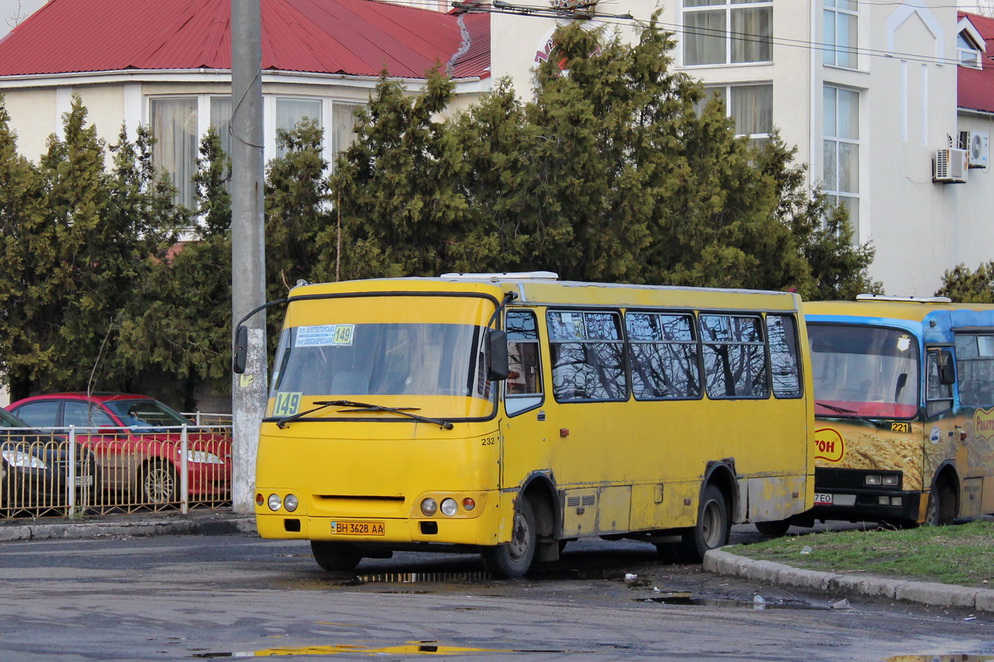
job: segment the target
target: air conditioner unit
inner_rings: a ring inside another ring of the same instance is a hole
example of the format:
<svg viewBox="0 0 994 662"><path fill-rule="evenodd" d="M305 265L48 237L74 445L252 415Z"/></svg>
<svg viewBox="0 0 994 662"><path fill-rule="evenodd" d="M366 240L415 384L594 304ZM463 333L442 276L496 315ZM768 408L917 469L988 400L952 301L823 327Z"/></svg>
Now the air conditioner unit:
<svg viewBox="0 0 994 662"><path fill-rule="evenodd" d="M933 182L942 183L963 183L967 181L968 168L967 153L964 149L944 148L936 151L933 161Z"/></svg>
<svg viewBox="0 0 994 662"><path fill-rule="evenodd" d="M959 134L959 147L967 151L968 157L968 164L970 168L985 168L989 166L989 135L987 132L969 131L961 131Z"/></svg>

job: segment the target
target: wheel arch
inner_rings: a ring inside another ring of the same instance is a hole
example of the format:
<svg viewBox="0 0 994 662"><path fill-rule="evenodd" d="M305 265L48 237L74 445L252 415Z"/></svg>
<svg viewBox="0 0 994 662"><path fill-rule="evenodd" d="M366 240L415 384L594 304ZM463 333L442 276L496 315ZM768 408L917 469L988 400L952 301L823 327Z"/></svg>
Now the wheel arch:
<svg viewBox="0 0 994 662"><path fill-rule="evenodd" d="M931 494L945 484L949 485L954 505L954 516L960 513L961 488L962 488L960 477L955 465L951 460L944 460L937 468L930 483L929 499L932 498Z"/></svg>
<svg viewBox="0 0 994 662"><path fill-rule="evenodd" d="M740 501L738 486L735 469L734 459L727 458L720 460L708 462L700 488L701 494L708 485L715 485L725 497L728 508L729 517L733 522L738 521L737 515Z"/></svg>
<svg viewBox="0 0 994 662"><path fill-rule="evenodd" d="M538 539L546 539L559 538L562 525L562 511L560 499L553 477L548 472L534 472L525 479L519 490L518 497L530 500L536 519Z"/></svg>

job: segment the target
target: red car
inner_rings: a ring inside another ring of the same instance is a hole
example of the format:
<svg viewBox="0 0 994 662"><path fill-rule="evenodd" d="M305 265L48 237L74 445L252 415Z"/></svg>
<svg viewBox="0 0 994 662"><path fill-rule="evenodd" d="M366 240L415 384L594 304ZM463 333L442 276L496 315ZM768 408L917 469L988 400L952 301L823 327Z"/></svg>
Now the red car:
<svg viewBox="0 0 994 662"><path fill-rule="evenodd" d="M10 404L6 409L35 428L77 428L76 438L85 447L93 449L99 468L99 478L103 487L125 493L144 503L160 504L178 501L184 460L188 471L188 495L191 500L230 500L231 468L231 440L229 435L196 427L180 413L151 397L141 395L112 393L59 393L29 397ZM183 425L188 426L186 458L182 455L181 438Z"/></svg>

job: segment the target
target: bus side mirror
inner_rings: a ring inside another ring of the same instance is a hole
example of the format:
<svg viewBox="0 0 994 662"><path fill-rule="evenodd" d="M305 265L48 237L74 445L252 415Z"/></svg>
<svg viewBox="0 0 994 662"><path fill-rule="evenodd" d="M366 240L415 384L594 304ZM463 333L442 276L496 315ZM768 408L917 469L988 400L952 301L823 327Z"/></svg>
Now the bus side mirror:
<svg viewBox="0 0 994 662"><path fill-rule="evenodd" d="M235 343L232 369L234 373L241 374L245 372L247 353L247 345L248 329L243 325L239 325L236 330L235 337Z"/></svg>
<svg viewBox="0 0 994 662"><path fill-rule="evenodd" d="M955 383L955 372L952 360L952 356L950 352L946 350L940 350L937 356L939 379L941 385L951 385Z"/></svg>
<svg viewBox="0 0 994 662"><path fill-rule="evenodd" d="M488 331L488 351L490 360L489 363L488 380L495 381L501 381L507 379L509 371L509 358L507 342L507 332L493 329Z"/></svg>

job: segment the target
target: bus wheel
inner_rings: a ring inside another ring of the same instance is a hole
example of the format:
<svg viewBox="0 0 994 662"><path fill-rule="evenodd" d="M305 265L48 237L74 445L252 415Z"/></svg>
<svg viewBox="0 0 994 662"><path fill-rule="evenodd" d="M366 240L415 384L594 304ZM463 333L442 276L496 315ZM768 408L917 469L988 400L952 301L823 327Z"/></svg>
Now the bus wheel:
<svg viewBox="0 0 994 662"><path fill-rule="evenodd" d="M693 529L683 535L681 550L686 559L696 562L702 561L705 552L725 545L728 541L731 523L728 514L728 506L722 493L717 487L709 484L702 492L697 521Z"/></svg>
<svg viewBox="0 0 994 662"><path fill-rule="evenodd" d="M955 508L956 509L954 489L949 480L937 480L928 496L925 523L934 526L941 526L951 524L955 518Z"/></svg>
<svg viewBox="0 0 994 662"><path fill-rule="evenodd" d="M758 531L765 536L777 538L786 534L792 524L788 518L783 520L761 522L756 522L755 526Z"/></svg>
<svg viewBox="0 0 994 662"><path fill-rule="evenodd" d="M320 567L328 571L349 571L355 569L363 558L357 549L348 544L316 540L311 540L311 549L315 560Z"/></svg>
<svg viewBox="0 0 994 662"><path fill-rule="evenodd" d="M490 574L497 577L516 578L523 576L528 570L534 557L537 543L536 522L533 508L526 498L519 496L514 518L511 541L482 549L481 556L484 566Z"/></svg>

